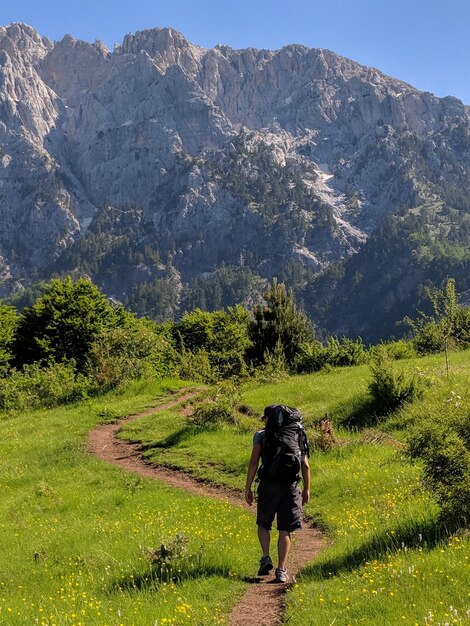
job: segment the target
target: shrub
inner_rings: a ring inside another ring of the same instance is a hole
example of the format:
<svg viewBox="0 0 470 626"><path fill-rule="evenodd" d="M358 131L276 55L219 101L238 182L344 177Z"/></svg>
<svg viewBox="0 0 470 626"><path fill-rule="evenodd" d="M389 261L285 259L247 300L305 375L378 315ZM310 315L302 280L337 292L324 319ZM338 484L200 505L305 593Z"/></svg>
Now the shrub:
<svg viewBox="0 0 470 626"><path fill-rule="evenodd" d="M408 318L404 320L411 328L414 334L413 342L417 351L422 354L446 351L446 368L449 372L448 352L450 348L456 347L466 348L470 342L470 308L459 305L454 279L448 277L444 289L426 289L427 295L432 304L433 314L427 315L421 312L417 321Z"/></svg>
<svg viewBox="0 0 470 626"><path fill-rule="evenodd" d="M210 368L218 378L228 378L232 376L242 376L246 374L247 370L245 359L246 350L251 344L248 333L250 314L242 307L238 305L223 311L207 312L199 309L185 314L179 322L173 326L173 335L175 340L181 344L181 353L184 358L187 352L194 354L201 353L206 354L209 360Z"/></svg>
<svg viewBox="0 0 470 626"><path fill-rule="evenodd" d="M152 578L157 580L161 583L177 582L190 577L196 573L201 564L202 556L201 552L192 552L190 549L190 539L179 531L172 540L162 543L158 549L147 549L147 556L150 562L152 571ZM131 577L129 586L135 589L135 583Z"/></svg>
<svg viewBox="0 0 470 626"><path fill-rule="evenodd" d="M233 380L224 380L210 390L203 402L197 405L193 414L189 420L193 425L204 428L216 428L225 423L238 425L239 421L237 412L241 399L240 387L237 381Z"/></svg>
<svg viewBox="0 0 470 626"><path fill-rule="evenodd" d="M313 327L305 314L297 308L292 291L288 291L283 283L278 284L275 278L264 295L266 304L262 306L256 306L254 310L254 318L250 326L250 337L253 343L248 354L255 364L262 364L266 355L273 353L278 343L282 345L286 361L290 368L293 364L296 356L300 350L300 346L306 342L312 341L314 337Z"/></svg>
<svg viewBox="0 0 470 626"><path fill-rule="evenodd" d="M412 341L413 346L418 354L429 354L441 352L444 348L445 337L443 328L439 323L433 321L421 327L416 333Z"/></svg>
<svg viewBox="0 0 470 626"><path fill-rule="evenodd" d="M12 352L11 350L16 329L19 319L14 308L6 305L0 304L0 376L4 375L8 370L10 361L12 358Z"/></svg>
<svg viewBox="0 0 470 626"><path fill-rule="evenodd" d="M0 379L0 410L5 412L14 411L23 411L43 407L47 408L74 401L86 396L90 388L90 381L82 375L75 373L75 363L53 363L46 367L42 367L38 364L26 365L22 371L13 370L7 378Z"/></svg>
<svg viewBox="0 0 470 626"><path fill-rule="evenodd" d="M402 370L396 369L388 358L382 354L376 357L371 365L372 376L372 380L369 386L369 391L371 395L374 409L379 415L387 415L399 409L402 405L422 396L423 386L416 373L410 374Z"/></svg>
<svg viewBox="0 0 470 626"><path fill-rule="evenodd" d="M363 343L361 338L354 340L347 337L338 338L335 336L329 338L326 345L318 341L302 344L296 357L294 363L295 370L299 373L309 373L321 370L327 367L334 367L358 365L367 361L368 357L368 353L366 348Z"/></svg>
<svg viewBox="0 0 470 626"><path fill-rule="evenodd" d="M324 418L310 428L308 434L310 449L313 450L319 450L325 452L333 448L340 446L341 444L334 431L334 428L327 413Z"/></svg>
<svg viewBox="0 0 470 626"><path fill-rule="evenodd" d="M343 336L341 340L334 336L329 338L326 346L327 358L327 363L332 366L349 366L363 364L367 359L367 351L360 337L355 340Z"/></svg>
<svg viewBox="0 0 470 626"><path fill-rule="evenodd" d="M470 307L459 307L456 312L455 317L455 328L453 334L454 339L458 346L462 348L470 347Z"/></svg>
<svg viewBox="0 0 470 626"><path fill-rule="evenodd" d="M205 350L199 350L194 353L190 351L183 350L179 357L178 371L180 378L209 384L214 383L219 379L218 373L212 368L208 352Z"/></svg>
<svg viewBox="0 0 470 626"><path fill-rule="evenodd" d="M122 383L133 379L144 378L159 378L176 373L178 356L171 344L165 337L157 334L155 324L142 320L136 320L129 328L117 328L106 330L97 336L91 346L88 358L87 372L89 376L100 390L113 388Z"/></svg>
<svg viewBox="0 0 470 626"><path fill-rule="evenodd" d="M234 417L232 413L231 408L227 401L220 400L218 401L209 401L196 407L194 412L189 419L189 422L194 425L205 429L216 428L225 423L234 423Z"/></svg>
<svg viewBox="0 0 470 626"><path fill-rule="evenodd" d="M425 480L440 502L444 521L453 525L467 525L470 520L470 408L468 400L453 391L446 400L435 406L435 412L431 415L421 415L417 423L410 432L407 439L409 455L414 458L421 458L424 463L424 472Z"/></svg>
<svg viewBox="0 0 470 626"><path fill-rule="evenodd" d="M294 361L294 368L297 373L310 373L319 371L327 365L328 361L328 352L326 347L319 341L313 341L315 342L304 343L299 346L299 351Z"/></svg>
<svg viewBox="0 0 470 626"><path fill-rule="evenodd" d="M255 378L259 381L265 383L272 383L279 382L286 379L289 375L289 369L283 348L279 340L273 351L267 350L264 356L264 363L255 370Z"/></svg>
<svg viewBox="0 0 470 626"><path fill-rule="evenodd" d="M382 343L377 346L373 346L370 350L370 355L373 357L378 354L385 354L390 360L401 360L416 357L417 353L413 342L402 339L400 340Z"/></svg>

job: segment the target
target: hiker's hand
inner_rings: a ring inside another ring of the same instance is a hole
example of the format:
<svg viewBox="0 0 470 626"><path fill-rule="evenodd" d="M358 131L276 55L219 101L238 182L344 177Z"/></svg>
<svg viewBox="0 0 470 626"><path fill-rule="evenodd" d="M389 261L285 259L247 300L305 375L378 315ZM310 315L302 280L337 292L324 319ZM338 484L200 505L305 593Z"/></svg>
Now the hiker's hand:
<svg viewBox="0 0 470 626"><path fill-rule="evenodd" d="M245 499L249 506L250 504L250 507L253 503L254 499L253 493L251 489L246 489L245 492Z"/></svg>
<svg viewBox="0 0 470 626"><path fill-rule="evenodd" d="M302 492L302 505L303 505L309 502L310 497L310 493L309 490L304 489Z"/></svg>

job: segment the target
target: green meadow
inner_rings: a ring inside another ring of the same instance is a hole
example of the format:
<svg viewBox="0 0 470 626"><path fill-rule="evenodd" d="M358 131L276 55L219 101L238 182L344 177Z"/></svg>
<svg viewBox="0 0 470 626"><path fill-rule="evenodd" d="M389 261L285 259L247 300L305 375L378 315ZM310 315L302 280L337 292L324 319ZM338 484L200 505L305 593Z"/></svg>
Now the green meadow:
<svg viewBox="0 0 470 626"><path fill-rule="evenodd" d="M367 406L367 388L370 376L368 366L341 368L309 375L293 377L275 384L249 384L240 391L242 404L253 409L251 418L241 414L237 423L212 430L198 428L179 414L168 412L160 419L146 418L125 427L121 434L123 438L142 442L151 462L177 468L209 481L242 489L252 434L259 426L263 407L276 401L300 407L305 416L307 428L328 413L337 426L336 432L343 445L324 451L314 450L310 459L312 470L312 498L305 511L325 530L329 546L307 568L289 593L286 621L289 625L410 624L470 624L470 573L469 568L470 540L467 531L447 532L438 524L439 507L431 492L423 486L422 467L405 456L402 443L409 427L419 417L430 415L457 394L469 408L468 383L470 372L470 351L451 354L451 375L446 377L442 354L397 362L397 368L414 372L426 382L424 397L378 423L374 428L345 429L340 426L363 405ZM251 560L254 572L257 557L256 553Z"/></svg>
<svg viewBox="0 0 470 626"><path fill-rule="evenodd" d="M225 503L190 495L154 481L134 476L92 457L86 450L86 434L96 425L161 404L186 384L175 379L154 383L133 383L103 397L60 408L7 416L0 422L0 625L83 626L159 626L163 624L225 624L228 613L248 587L244 579L255 574L259 555L253 515ZM416 371L426 383L423 398L369 427L351 427L351 418L367 406L370 369L364 365L290 377L276 383L247 382L235 389L237 408L235 420L211 427L198 425L180 406L126 424L119 436L141 444L152 463L173 467L207 481L242 490L254 431L261 426L259 417L265 405L278 402L300 407L313 440L316 424L326 413L332 418L341 446L311 450L312 494L305 512L325 531L327 548L306 567L288 593L285 623L295 626L470 624L470 539L467 531L446 529L439 522L440 507L432 492L423 483L423 465L408 458L402 445L412 425L459 396L458 412L469 405L470 351L451 353L451 375L446 377L442 355L399 361L397 367Z"/></svg>
<svg viewBox="0 0 470 626"><path fill-rule="evenodd" d="M86 433L99 423L146 408L157 403L181 386L181 382L168 381L158 384L131 384L122 395L115 394L76 406L11 417L0 422L0 481L2 497L0 507L0 625L129 625L223 623L227 609L237 601L244 589L243 577L253 574L240 545L255 554L256 546L251 515L225 503L194 496L167 487L160 483L131 475L92 457L86 450Z"/></svg>

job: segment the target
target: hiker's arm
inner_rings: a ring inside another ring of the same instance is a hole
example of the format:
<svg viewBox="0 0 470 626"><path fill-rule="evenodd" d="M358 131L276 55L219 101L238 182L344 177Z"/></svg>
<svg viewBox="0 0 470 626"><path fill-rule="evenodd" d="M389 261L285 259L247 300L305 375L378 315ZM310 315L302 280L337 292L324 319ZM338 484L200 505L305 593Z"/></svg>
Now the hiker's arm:
<svg viewBox="0 0 470 626"><path fill-rule="evenodd" d="M310 496L310 468L308 458L305 454L302 459L301 467L302 479L303 483L302 498L302 504L308 503Z"/></svg>
<svg viewBox="0 0 470 626"><path fill-rule="evenodd" d="M248 504L251 506L253 502L254 497L251 488L254 479L257 471L259 461L261 454L261 445L256 442L253 446L251 457L248 466L246 482L245 491L245 498Z"/></svg>

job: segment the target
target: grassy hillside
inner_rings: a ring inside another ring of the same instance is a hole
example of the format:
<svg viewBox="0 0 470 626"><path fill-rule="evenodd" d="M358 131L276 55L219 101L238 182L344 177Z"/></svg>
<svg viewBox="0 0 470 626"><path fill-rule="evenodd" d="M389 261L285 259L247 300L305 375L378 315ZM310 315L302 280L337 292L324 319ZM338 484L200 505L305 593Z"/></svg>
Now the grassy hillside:
<svg viewBox="0 0 470 626"><path fill-rule="evenodd" d="M22 415L0 421L0 483L2 495L0 506L0 624L7 626L33 624L64 626L79 625L146 625L195 623L218 623L243 591L242 577L251 574L251 568L238 547L242 543L255 554L256 546L250 515L225 503L188 495L153 481L135 477L90 456L86 451L86 433L98 423L145 408L182 386L180 382L171 381L155 385L133 385L122 395L113 395L77 406ZM159 551L162 544L176 553L172 564L177 581L173 583L166 570L150 563L150 551Z"/></svg>
<svg viewBox="0 0 470 626"><path fill-rule="evenodd" d="M421 467L405 457L401 443L411 422L436 411L439 405L447 402L451 391L466 396L470 369L469 351L452 354L451 377L445 377L443 355L400 362L399 368L416 371L429 385L422 400L391 416L374 429L350 431L338 430L338 436L346 444L325 452L315 451L311 459L313 481L312 498L305 510L328 531L332 543L303 574L301 581L289 592L288 623L298 625L397 624L466 623L470 601L468 586L470 542L466 533L446 535L438 524L439 507L428 490L423 487ZM339 423L367 401L368 367L362 366L288 379L279 384L251 384L241 392L242 403L254 409L252 417L240 416L237 424L211 429L196 427L180 415L170 412L161 419L146 418L125 428L122 437L144 442L149 458L155 463L173 466L212 481L242 488L253 431L261 426L258 416L265 405L277 401L301 407L308 426L327 412ZM256 553L251 562L255 568Z"/></svg>
<svg viewBox="0 0 470 626"><path fill-rule="evenodd" d="M163 402L163 398L183 385L180 381L132 385L123 392L73 406L0 419L0 614L0 625L99 625L206 624L221 624L246 587L243 578L255 572L259 555L253 516L230 505L188 495L147 479L135 477L90 456L86 450L86 435L95 425ZM413 423L447 405L453 391L467 407L470 351L451 354L451 378L446 379L442 355L400 362L398 367L418 370L429 383L422 400L401 410L372 429L336 430L344 445L312 453L312 498L305 510L329 533L329 546L304 572L288 596L287 615L289 626L322 626L467 623L470 598L468 586L470 541L464 531L446 535L438 525L439 505L422 485L422 468L404 456L401 442ZM152 462L173 466L216 483L242 488L254 430L260 427L261 408L275 401L301 407L313 437L315 422L327 412L338 425L367 402L369 368L362 366L290 378L278 384L249 383L245 388L229 387L230 402L244 407L235 420L204 428L176 407L126 425L120 436L141 442ZM148 556L158 555L162 544L175 554L172 561L158 564Z"/></svg>

